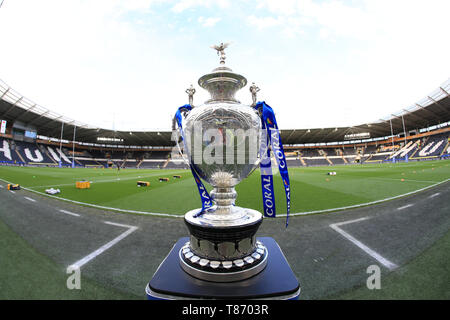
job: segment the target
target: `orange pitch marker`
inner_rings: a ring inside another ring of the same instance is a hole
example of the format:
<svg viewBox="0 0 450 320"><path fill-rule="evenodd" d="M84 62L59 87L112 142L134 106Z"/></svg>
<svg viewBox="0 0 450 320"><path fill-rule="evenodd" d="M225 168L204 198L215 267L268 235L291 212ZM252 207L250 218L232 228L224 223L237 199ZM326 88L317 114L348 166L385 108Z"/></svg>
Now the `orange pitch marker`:
<svg viewBox="0 0 450 320"><path fill-rule="evenodd" d="M79 189L90 189L90 182L88 181L76 181L76 188Z"/></svg>

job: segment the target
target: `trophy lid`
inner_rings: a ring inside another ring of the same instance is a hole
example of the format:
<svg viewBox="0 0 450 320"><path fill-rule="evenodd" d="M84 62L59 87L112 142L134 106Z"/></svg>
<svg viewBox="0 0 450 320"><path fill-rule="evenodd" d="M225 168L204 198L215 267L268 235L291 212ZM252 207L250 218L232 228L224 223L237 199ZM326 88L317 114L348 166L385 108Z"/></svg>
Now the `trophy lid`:
<svg viewBox="0 0 450 320"><path fill-rule="evenodd" d="M222 43L218 46L212 46L212 48L216 50L220 58L220 66L212 70L211 73L203 75L198 81L198 85L210 92L211 98L205 102L207 104L219 102L240 103L235 97L235 93L242 88L246 86L248 80L243 76L232 71L233 70L225 66L225 54L224 49L230 44L226 43Z"/></svg>

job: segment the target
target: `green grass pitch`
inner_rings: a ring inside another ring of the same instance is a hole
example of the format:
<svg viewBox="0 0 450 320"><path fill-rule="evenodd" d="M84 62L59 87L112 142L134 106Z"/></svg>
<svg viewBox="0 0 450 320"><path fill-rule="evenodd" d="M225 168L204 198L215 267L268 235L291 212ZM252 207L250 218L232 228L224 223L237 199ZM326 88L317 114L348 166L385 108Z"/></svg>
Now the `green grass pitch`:
<svg viewBox="0 0 450 320"><path fill-rule="evenodd" d="M189 210L201 207L199 195L190 171L186 170L161 170L127 169L118 171L117 169L88 169L17 167L1 166L0 171L0 178L39 192L43 192L50 187L59 188L62 192L56 196L84 203L127 210L156 213L183 214ZM331 209L367 203L400 195L432 185L450 178L450 161L423 161L406 163L358 165L323 167L289 168L291 184L291 213ZM259 173L257 169L252 175L240 183L236 188L238 195L236 205L247 207L262 211L262 199ZM284 190L280 178L276 175L275 182L276 203L279 213L286 213ZM76 189L75 182L82 179L92 181L90 189ZM137 187L137 180L148 181L152 184L148 187ZM160 177L170 177L170 182L159 182ZM337 171L337 176L327 176L328 171ZM181 175L180 179L173 178L174 175Z"/></svg>

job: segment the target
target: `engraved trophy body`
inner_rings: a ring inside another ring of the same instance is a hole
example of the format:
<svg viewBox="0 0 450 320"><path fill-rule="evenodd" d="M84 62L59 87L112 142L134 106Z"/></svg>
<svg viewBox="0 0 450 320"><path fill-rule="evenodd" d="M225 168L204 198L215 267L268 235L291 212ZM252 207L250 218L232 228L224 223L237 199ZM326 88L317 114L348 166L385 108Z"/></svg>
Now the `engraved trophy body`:
<svg viewBox="0 0 450 320"><path fill-rule="evenodd" d="M184 152L190 165L201 178L213 186L211 197L215 205L200 213L198 208L185 214L185 221L190 233L190 241L181 248L179 255L182 268L191 275L199 279L218 282L228 282L246 279L262 271L266 265L268 252L264 245L256 239L255 234L263 219L262 214L255 210L235 206L236 194L234 187L251 173L260 162L260 147L265 135L261 128L261 120L257 110L248 105L241 104L235 97L235 93L247 84L246 78L225 66L225 55L223 51L227 44L212 47L217 50L220 57L220 66L198 79L198 84L210 93L211 98L201 105L193 107L185 116L183 120L184 138ZM252 90L253 99L256 100L256 91ZM192 94L188 98L192 103Z"/></svg>

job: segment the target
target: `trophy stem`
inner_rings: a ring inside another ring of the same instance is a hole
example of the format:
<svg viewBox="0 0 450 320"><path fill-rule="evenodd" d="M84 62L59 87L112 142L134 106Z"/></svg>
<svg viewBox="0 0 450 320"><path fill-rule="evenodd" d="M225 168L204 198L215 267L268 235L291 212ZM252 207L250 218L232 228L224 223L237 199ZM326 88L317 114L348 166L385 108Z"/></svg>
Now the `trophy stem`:
<svg viewBox="0 0 450 320"><path fill-rule="evenodd" d="M231 214L233 206L237 197L237 193L234 187L230 187L226 188L222 187L215 187L210 194L212 198L216 204L215 214Z"/></svg>

